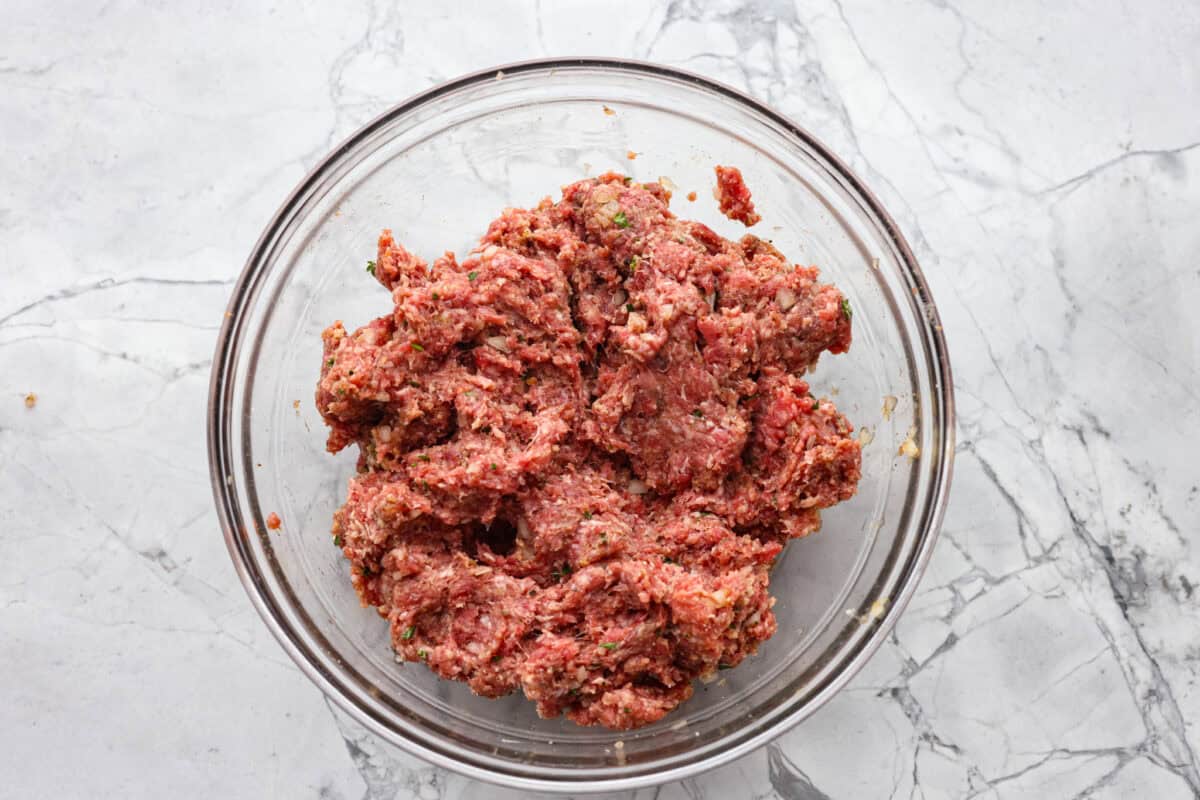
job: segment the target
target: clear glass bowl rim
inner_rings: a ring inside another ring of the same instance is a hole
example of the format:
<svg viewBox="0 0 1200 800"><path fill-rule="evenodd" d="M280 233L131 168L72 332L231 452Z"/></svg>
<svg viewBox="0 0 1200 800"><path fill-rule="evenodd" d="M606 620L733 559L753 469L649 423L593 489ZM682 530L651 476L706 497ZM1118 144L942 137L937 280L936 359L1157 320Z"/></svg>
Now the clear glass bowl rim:
<svg viewBox="0 0 1200 800"><path fill-rule="evenodd" d="M847 165L803 127L738 89L688 71L635 59L581 57L526 60L475 71L435 86L389 108L348 136L306 174L272 216L253 248L234 287L217 340L211 372L207 416L207 443L214 500L234 567L254 607L287 654L327 697L375 734L415 756L468 777L528 791L553 792L592 792L636 789L693 776L725 764L760 747L808 717L845 686L880 647L914 593L932 553L947 502L952 475L955 443L954 391L949 357L936 307L923 274L899 227L875 196ZM397 118L459 89L505 76L570 68L609 70L677 80L721 96L764 117L819 154L874 217L900 255L900 267L913 288L916 301L924 310L920 351L932 368L931 384L939 389L932 398L939 423L937 466L922 504L923 525L909 571L874 628L845 666L814 697L731 748L719 749L700 759L656 773L579 781L545 780L490 770L430 749L389 728L340 690L327 669L293 639L272 610L273 598L267 598L263 583L251 572L241 540L242 523L230 483L233 466L229 436L230 399L238 344L244 331L240 313L269 264L261 258L264 249L313 186L360 142Z"/></svg>

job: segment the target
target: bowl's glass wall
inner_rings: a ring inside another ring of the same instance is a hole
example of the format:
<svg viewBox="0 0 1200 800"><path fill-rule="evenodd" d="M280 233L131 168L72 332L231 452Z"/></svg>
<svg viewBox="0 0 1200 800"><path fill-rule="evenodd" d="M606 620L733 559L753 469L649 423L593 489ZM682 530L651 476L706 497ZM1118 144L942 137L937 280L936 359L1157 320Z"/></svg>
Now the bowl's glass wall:
<svg viewBox="0 0 1200 800"><path fill-rule="evenodd" d="M259 245L230 323L231 345L220 358L218 471L232 516L231 543L256 600L279 628L277 632L320 682L375 727L436 760L494 771L493 777L560 781L660 776L754 741L778 721L820 702L896 610L890 606L914 579L938 514L949 411L944 372L931 348L931 313L904 261L906 253L828 159L778 121L693 80L633 68L576 67L528 69L494 79L470 81L381 120L348 144L303 187ZM824 357L810 378L816 394L830 396L855 425L870 430L859 493L853 500L826 512L820 533L790 544L771 576L779 630L756 656L697 689L694 698L657 725L623 734L538 718L524 698L480 699L461 684L438 680L426 668L394 662L385 620L359 605L340 551L330 543L329 524L353 470L356 452L328 455L313 396L321 359L321 329L338 319L351 329L389 311L389 296L364 270L381 228L391 228L404 246L430 260L446 249L463 255L504 205L531 205L568 182L612 169L645 181L665 176L675 188L672 208L733 238L745 230L720 216L711 194L715 163L739 165L765 220L753 229L797 262L815 264L851 298L855 342L848 355ZM898 446L912 432L922 455L915 460L897 454ZM266 532L262 520L273 511L284 521L279 532ZM888 397L896 399L893 413L882 412Z"/></svg>

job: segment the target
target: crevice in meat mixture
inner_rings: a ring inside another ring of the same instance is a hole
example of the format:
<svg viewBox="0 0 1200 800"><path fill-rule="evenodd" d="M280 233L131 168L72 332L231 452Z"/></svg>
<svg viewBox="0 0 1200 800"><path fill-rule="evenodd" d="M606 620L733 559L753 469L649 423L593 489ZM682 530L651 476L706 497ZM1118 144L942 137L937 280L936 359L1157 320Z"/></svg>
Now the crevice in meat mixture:
<svg viewBox="0 0 1200 800"><path fill-rule="evenodd" d="M561 200L503 212L462 264L449 252L428 265L383 233L369 270L391 292L395 310L350 333L338 322L326 330L317 405L330 429L328 450L359 445L360 462L332 526L362 600L388 619L396 653L490 697L521 690L546 718L562 714L581 724L630 728L656 721L691 695L693 679L736 665L776 631L767 571L788 539L812 533L820 526L819 510L851 497L860 476L860 448L848 421L801 378L824 352L845 352L852 328L838 289L819 282L817 268L792 265L769 243L748 235L737 243L671 213L664 187L609 174L565 187Z"/></svg>

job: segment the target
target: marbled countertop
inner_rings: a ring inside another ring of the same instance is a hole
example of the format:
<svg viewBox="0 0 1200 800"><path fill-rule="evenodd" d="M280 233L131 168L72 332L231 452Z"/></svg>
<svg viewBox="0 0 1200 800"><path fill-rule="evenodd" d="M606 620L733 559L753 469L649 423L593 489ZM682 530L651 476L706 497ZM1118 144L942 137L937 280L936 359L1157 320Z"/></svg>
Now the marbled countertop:
<svg viewBox="0 0 1200 800"><path fill-rule="evenodd" d="M679 65L740 87L794 117L849 162L891 209L925 267L952 351L960 416L955 485L941 540L917 595L887 644L848 688L808 721L757 753L701 778L636 793L637 798L1186 798L1200 796L1200 469L1200 23L1200 9L1184 3L887 2L550 2L389 4L374 2L288 4L78 3L7 3L0 26L0 744L1 795L15 797L174 797L517 798L428 766L381 743L332 706L288 660L251 607L230 565L212 506L203 437L211 351L230 287L263 224L307 168L363 121L414 92L467 71L540 55L624 55Z"/></svg>

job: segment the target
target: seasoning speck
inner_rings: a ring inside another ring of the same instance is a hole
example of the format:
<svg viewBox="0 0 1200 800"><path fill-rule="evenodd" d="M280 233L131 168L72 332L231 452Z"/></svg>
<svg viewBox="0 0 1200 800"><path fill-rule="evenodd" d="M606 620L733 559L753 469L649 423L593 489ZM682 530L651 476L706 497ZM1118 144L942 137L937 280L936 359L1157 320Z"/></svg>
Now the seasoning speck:
<svg viewBox="0 0 1200 800"><path fill-rule="evenodd" d="M695 202L697 198L697 193L694 191L690 191L686 196L689 202Z"/></svg>
<svg viewBox="0 0 1200 800"><path fill-rule="evenodd" d="M38 399L37 394L31 392L26 395L24 399L24 403L27 409L32 409L36 406Z"/></svg>
<svg viewBox="0 0 1200 800"><path fill-rule="evenodd" d="M602 105L603 113L608 116L612 116L616 114L614 110L606 105Z"/></svg>
<svg viewBox="0 0 1200 800"><path fill-rule="evenodd" d="M638 154L632 150L628 150L625 157L629 160L635 160Z"/></svg>

